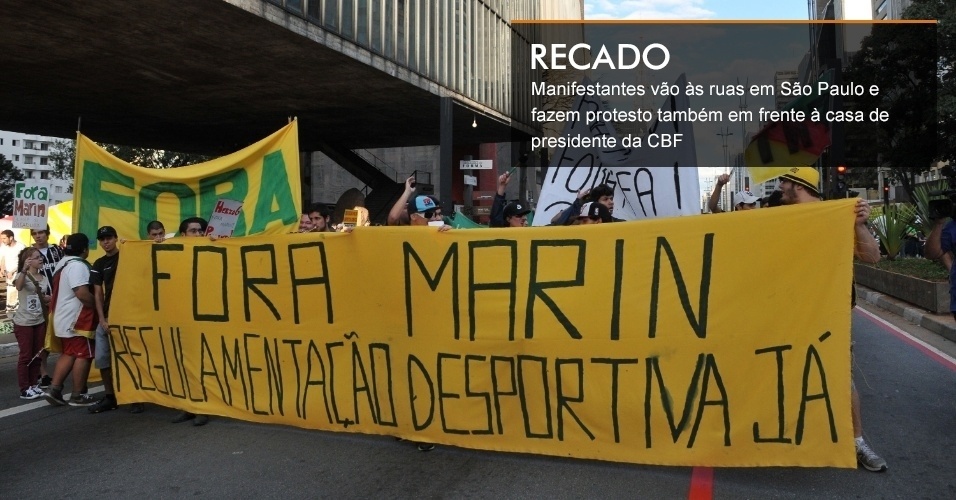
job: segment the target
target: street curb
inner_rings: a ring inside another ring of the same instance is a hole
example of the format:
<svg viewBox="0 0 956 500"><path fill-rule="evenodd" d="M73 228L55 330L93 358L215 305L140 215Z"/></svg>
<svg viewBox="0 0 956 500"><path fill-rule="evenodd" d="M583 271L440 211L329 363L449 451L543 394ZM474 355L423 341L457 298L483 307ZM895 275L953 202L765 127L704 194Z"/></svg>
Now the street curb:
<svg viewBox="0 0 956 500"><path fill-rule="evenodd" d="M856 286L858 298L902 317L908 321L944 337L951 341L956 342L956 322L951 315L933 314L910 304L857 284Z"/></svg>
<svg viewBox="0 0 956 500"><path fill-rule="evenodd" d="M19 353L18 344L16 343L8 343L6 344L0 344L0 356L14 355Z"/></svg>

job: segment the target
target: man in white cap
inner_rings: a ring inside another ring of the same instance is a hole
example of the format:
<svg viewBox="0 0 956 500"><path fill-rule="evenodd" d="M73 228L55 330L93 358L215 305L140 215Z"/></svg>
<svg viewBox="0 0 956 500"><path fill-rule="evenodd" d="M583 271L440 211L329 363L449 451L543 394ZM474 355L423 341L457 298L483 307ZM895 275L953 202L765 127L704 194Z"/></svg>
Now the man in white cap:
<svg viewBox="0 0 956 500"><path fill-rule="evenodd" d="M749 191L744 190L734 193L732 203L734 210L738 211L743 210L748 210L756 208L759 198ZM713 192L708 202L708 208L711 213L721 213L725 211L718 206L720 195L724 185L728 184L730 177L728 174L721 174L718 178Z"/></svg>
<svg viewBox="0 0 956 500"><path fill-rule="evenodd" d="M781 200L784 205L821 201L818 188L819 182L819 173L814 167L792 167L789 172L779 177L779 189L783 192ZM868 203L862 199L858 199L855 207L856 217L854 228L854 256L863 262L876 263L881 257L878 244L867 227L870 210ZM863 438L860 399L857 389L851 379L851 408L858 463L866 469L875 472L884 472L887 468L886 461L874 452Z"/></svg>
<svg viewBox="0 0 956 500"><path fill-rule="evenodd" d="M607 223L613 222L613 218L609 209L604 204L594 201L596 202L589 202L584 204L575 222L580 225Z"/></svg>

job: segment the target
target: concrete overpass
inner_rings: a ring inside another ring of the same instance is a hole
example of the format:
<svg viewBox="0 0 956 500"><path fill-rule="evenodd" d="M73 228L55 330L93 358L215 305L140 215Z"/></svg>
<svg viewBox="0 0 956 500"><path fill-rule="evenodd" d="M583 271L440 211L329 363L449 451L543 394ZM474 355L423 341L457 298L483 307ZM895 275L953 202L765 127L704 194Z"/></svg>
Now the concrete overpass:
<svg viewBox="0 0 956 500"><path fill-rule="evenodd" d="M63 137L73 137L80 117L84 134L100 142L212 154L237 150L280 128L292 115L300 119L300 148L304 151L317 151L323 143L349 149L441 144L441 99L447 96L451 142L455 145L513 141L512 136L523 137L532 130L500 112L457 93L308 21L263 0L228 0L150 1L100 0L89 2L66 2L50 0L6 0L0 12L0 95L3 99L0 129Z"/></svg>

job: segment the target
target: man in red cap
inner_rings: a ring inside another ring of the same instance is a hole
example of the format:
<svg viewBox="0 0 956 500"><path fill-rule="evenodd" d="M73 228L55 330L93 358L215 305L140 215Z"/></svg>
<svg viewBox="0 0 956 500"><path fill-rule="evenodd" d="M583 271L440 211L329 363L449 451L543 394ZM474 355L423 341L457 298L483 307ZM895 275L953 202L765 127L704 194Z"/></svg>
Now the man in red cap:
<svg viewBox="0 0 956 500"><path fill-rule="evenodd" d="M819 173L814 167L792 167L789 172L779 177L779 189L783 192L781 201L785 205L821 201L818 188L819 180ZM881 257L878 244L867 227L870 208L865 200L859 198L855 207L856 217L854 228L854 256L863 262L876 263ZM858 463L866 469L875 472L884 472L887 468L886 461L874 452L863 438L860 398L857 390L851 379L851 408Z"/></svg>

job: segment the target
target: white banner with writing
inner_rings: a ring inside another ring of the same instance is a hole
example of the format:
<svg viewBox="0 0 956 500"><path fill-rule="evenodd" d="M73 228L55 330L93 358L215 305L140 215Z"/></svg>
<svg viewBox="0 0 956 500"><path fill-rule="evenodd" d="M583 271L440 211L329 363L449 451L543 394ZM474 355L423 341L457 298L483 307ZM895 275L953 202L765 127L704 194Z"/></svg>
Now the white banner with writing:
<svg viewBox="0 0 956 500"><path fill-rule="evenodd" d="M591 189L600 184L607 184L615 189L613 214L617 219L632 220L668 216L700 214L700 204L696 153L692 123L684 121L662 121L655 119L646 134L640 138L641 147L589 148L558 148L553 156L543 183L533 225L538 226L548 225L553 217L572 204L579 191ZM579 96L571 109L581 111L580 119L567 122L562 135L605 136L616 136L613 124L605 122L585 123L586 110L602 109L601 98L594 96ZM686 77L682 74L676 83L681 93L667 97L660 109L671 110L689 110L689 99L685 92ZM591 83L585 78L584 85Z"/></svg>

